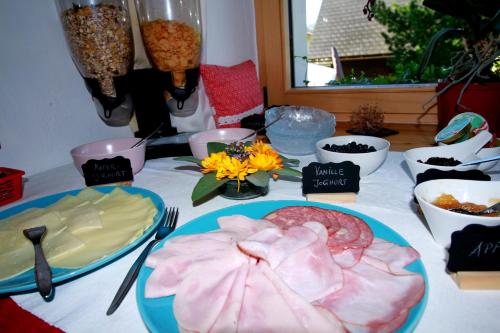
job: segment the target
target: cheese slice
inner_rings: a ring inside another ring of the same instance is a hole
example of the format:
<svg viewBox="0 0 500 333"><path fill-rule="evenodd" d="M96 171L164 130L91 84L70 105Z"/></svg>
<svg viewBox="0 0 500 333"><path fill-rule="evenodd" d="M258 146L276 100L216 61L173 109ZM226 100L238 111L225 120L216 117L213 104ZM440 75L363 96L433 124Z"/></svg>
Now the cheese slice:
<svg viewBox="0 0 500 333"><path fill-rule="evenodd" d="M69 232L76 234L87 231L91 229L99 229L103 227L99 211L95 206L89 204L85 206L79 206L72 209L66 210L60 212L61 216L65 219L65 223L68 227Z"/></svg>
<svg viewBox="0 0 500 333"><path fill-rule="evenodd" d="M68 268L77 268L85 266L111 254L129 244L142 235L147 228L151 226L157 210L150 198L145 198L139 194L133 195L119 188L105 194L90 188L82 190L77 196L68 195L46 208L34 208L0 221L0 281L25 272L34 266L34 257L33 244L22 235L22 229L45 225L48 231L42 241L42 247L49 264L53 267Z"/></svg>

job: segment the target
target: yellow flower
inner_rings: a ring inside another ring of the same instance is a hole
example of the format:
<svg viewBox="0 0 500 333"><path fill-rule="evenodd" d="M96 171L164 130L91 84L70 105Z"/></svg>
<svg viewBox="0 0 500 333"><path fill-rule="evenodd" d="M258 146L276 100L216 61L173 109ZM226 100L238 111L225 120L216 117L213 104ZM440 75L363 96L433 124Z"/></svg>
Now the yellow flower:
<svg viewBox="0 0 500 333"><path fill-rule="evenodd" d="M273 151L265 153L255 153L249 156L249 162L250 166L254 168L259 170L268 171L277 169L281 169L283 167L281 157Z"/></svg>
<svg viewBox="0 0 500 333"><path fill-rule="evenodd" d="M224 151L216 153L213 153L209 156L205 158L201 161L202 169L201 168L202 173L208 173L218 171L219 167L223 160L227 157L226 153Z"/></svg>
<svg viewBox="0 0 500 333"><path fill-rule="evenodd" d="M252 146L248 147L247 146L247 151L254 154L261 153L265 154L266 153L272 153L277 154L272 148L270 145L265 143L260 140L257 140Z"/></svg>
<svg viewBox="0 0 500 333"><path fill-rule="evenodd" d="M232 157L226 156L222 161L218 168L216 178L219 180L226 177L230 179L237 179L239 184L239 181L243 181L248 174L255 173L257 169L249 167L248 160L241 161L236 158Z"/></svg>

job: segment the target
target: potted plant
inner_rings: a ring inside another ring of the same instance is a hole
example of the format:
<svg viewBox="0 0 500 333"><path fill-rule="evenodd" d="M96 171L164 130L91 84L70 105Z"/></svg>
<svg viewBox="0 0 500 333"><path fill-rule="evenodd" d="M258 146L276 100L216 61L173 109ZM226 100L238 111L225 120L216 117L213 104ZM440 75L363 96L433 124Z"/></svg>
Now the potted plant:
<svg viewBox="0 0 500 333"><path fill-rule="evenodd" d="M420 78L427 67L431 63L433 54L439 51L439 41L450 36L461 37L463 48L452 60L452 67L447 76L439 82L436 91L438 110L438 128L444 127L452 117L461 112L470 111L480 114L487 119L492 131L500 133L500 120L498 114L500 99L500 7L499 1L483 0L424 0L423 5L444 14L463 19L466 23L464 27L447 28L440 31L432 38L421 62L418 74ZM429 104L429 100L424 106Z"/></svg>

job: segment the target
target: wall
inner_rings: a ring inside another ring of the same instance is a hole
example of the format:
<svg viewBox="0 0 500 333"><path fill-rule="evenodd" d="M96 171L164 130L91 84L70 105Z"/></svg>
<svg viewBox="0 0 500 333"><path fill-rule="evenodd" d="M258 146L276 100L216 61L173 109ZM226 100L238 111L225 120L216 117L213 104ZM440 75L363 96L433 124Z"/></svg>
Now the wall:
<svg viewBox="0 0 500 333"><path fill-rule="evenodd" d="M132 136L132 132L129 127L108 127L99 119L92 101L76 68L72 62L57 15L54 1L20 0L20 1L0 1L0 40L2 47L0 54L0 166L22 169L29 175L72 162L69 151L74 147L83 143L109 137ZM206 0L206 19L207 38L206 63L232 66L248 58L256 60L256 51L253 0L236 1L230 0Z"/></svg>

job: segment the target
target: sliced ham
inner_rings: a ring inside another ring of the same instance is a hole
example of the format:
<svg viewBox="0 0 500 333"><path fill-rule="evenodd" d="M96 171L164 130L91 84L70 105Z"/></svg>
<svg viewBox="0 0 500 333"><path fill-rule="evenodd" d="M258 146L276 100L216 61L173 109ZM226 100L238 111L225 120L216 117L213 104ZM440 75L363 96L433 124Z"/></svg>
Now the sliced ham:
<svg viewBox="0 0 500 333"><path fill-rule="evenodd" d="M330 312L326 311L322 308L314 306L307 300L302 297L296 292L288 286L282 278L266 264L263 263L258 266L262 273L266 276L286 302L300 322L305 332L318 333L328 333L345 332L344 326L337 317ZM310 283L312 284L316 281L312 281Z"/></svg>
<svg viewBox="0 0 500 333"><path fill-rule="evenodd" d="M370 246L365 249L363 259L365 262L388 272L395 274L405 274L409 273L403 268L421 257L417 251L410 247L403 247L388 241L376 238Z"/></svg>
<svg viewBox="0 0 500 333"><path fill-rule="evenodd" d="M173 303L173 311L176 319L179 326L188 331L201 332L209 332L211 327L216 323L226 303L235 283L238 279L239 273L241 269L245 269L246 264L236 267L232 267L232 263L227 262L228 266L220 265L207 265L199 266L188 274L177 287L176 296Z"/></svg>
<svg viewBox="0 0 500 333"><path fill-rule="evenodd" d="M266 220L260 219L252 219L246 216L242 215L233 215L231 216L223 216L218 218L217 222L221 229L225 231L232 231L237 232L241 237L245 238L263 229L270 228L275 228L276 225Z"/></svg>
<svg viewBox="0 0 500 333"><path fill-rule="evenodd" d="M401 314L420 301L425 289L423 278L418 274L398 275L392 274L361 261L352 268L344 270L344 287L340 290L329 295L316 303L331 311L348 326L351 325L371 328L384 327L396 321L400 321Z"/></svg>
<svg viewBox="0 0 500 333"><path fill-rule="evenodd" d="M245 240L238 243L238 247L245 253L258 257L267 263L289 287L308 301L313 301L323 297L341 288L343 283L342 271L332 258L322 235L326 234L326 229L322 224L315 222L308 222L308 226L292 226L276 238L261 236L266 230L261 231Z"/></svg>
<svg viewBox="0 0 500 333"><path fill-rule="evenodd" d="M360 261L363 254L364 250L363 248L348 248L340 252L336 252L331 254L334 261L343 268L349 268L355 265Z"/></svg>
<svg viewBox="0 0 500 333"><path fill-rule="evenodd" d="M145 297L159 297L175 294L174 311L181 332L209 332L214 333L249 332L338 332L381 333L395 331L406 321L409 309L419 302L425 290L423 278L417 274L407 271L404 267L418 258L418 253L412 249L374 238L370 228L360 219L351 215L315 207L284 207L268 215L271 221L255 220L239 215L224 217L218 220L221 229L203 234L180 236L171 239L160 249L149 256L145 264L154 269L145 285Z"/></svg>
<svg viewBox="0 0 500 333"><path fill-rule="evenodd" d="M343 286L343 272L339 265L336 264L324 242L318 238L315 242L288 255L274 270L284 283L299 295L309 302L322 298L342 288Z"/></svg>
<svg viewBox="0 0 500 333"><path fill-rule="evenodd" d="M243 333L254 333L258 332L277 333L289 332L292 333L305 332L304 328L287 301L282 296L271 282L261 271L257 266L251 266L247 278L243 301L238 320L238 332Z"/></svg>

